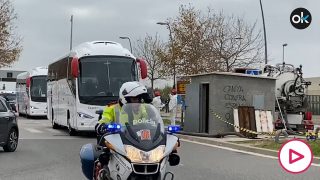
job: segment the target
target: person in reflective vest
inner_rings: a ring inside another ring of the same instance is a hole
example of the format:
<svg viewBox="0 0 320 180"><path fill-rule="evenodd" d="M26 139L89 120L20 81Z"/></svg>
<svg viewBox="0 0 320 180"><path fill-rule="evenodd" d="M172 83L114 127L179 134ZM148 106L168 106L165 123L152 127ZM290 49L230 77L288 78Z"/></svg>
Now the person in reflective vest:
<svg viewBox="0 0 320 180"><path fill-rule="evenodd" d="M119 99L118 103L114 104L111 104L105 107L105 108L102 115L102 119L100 119L98 125L96 126L96 130L98 137L100 134L100 136L106 133L105 126L106 124L113 123L120 123L124 126L127 121L128 123L128 114L122 111L122 107L124 104L131 103L141 103L145 102L146 97L148 96L147 89L145 86L136 81L132 81L134 82L127 82L122 85L119 92ZM134 119L141 117L146 116L146 110L143 108L137 107L137 108L141 109L135 113L133 113ZM142 105L137 105L140 106Z"/></svg>
<svg viewBox="0 0 320 180"><path fill-rule="evenodd" d="M115 104L108 107L106 107L102 115L102 119L98 122L101 124L118 123L125 125L129 120L129 116L127 112L122 109L122 106L118 105L120 104ZM142 104L135 104L135 106L137 106L136 110L132 112L133 118L135 120L140 119L147 118L148 115L144 105Z"/></svg>

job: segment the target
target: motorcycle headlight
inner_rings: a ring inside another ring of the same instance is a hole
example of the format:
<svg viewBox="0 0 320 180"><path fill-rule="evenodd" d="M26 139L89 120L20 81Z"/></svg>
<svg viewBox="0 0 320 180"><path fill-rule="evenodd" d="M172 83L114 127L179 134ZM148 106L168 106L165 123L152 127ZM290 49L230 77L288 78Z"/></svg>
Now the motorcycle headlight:
<svg viewBox="0 0 320 180"><path fill-rule="evenodd" d="M165 146L163 145L159 146L155 149L147 152L141 150L129 145L125 145L125 149L127 154L127 157L132 161L130 162L139 163L158 163L163 157L165 149Z"/></svg>

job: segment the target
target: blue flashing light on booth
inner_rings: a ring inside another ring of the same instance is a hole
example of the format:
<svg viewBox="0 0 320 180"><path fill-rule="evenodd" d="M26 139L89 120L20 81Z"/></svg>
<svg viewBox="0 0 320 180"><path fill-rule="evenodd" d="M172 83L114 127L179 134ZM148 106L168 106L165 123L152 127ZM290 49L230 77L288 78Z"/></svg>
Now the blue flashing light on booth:
<svg viewBox="0 0 320 180"><path fill-rule="evenodd" d="M245 74L254 75L258 75L262 74L262 71L258 69L249 69L251 70L247 70L246 69Z"/></svg>
<svg viewBox="0 0 320 180"><path fill-rule="evenodd" d="M177 104L182 104L182 96L181 95L177 95Z"/></svg>
<svg viewBox="0 0 320 180"><path fill-rule="evenodd" d="M180 127L180 126L169 125L168 127L168 131L172 133L174 133L179 132L181 128Z"/></svg>
<svg viewBox="0 0 320 180"><path fill-rule="evenodd" d="M121 129L121 124L115 123L111 123L113 124L107 124L106 127L107 131L110 132L119 132Z"/></svg>

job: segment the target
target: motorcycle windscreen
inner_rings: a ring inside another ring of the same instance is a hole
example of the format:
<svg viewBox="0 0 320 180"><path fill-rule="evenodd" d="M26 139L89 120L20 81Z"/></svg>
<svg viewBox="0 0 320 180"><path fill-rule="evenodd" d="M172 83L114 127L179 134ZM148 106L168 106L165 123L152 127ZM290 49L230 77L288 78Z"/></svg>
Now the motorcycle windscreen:
<svg viewBox="0 0 320 180"><path fill-rule="evenodd" d="M125 145L132 145L139 149L144 150L142 151L147 151L151 150L160 145L165 145L166 140L166 136L164 134L164 128L163 121L160 115L160 113L153 105L149 104L132 103L128 103L123 106L120 113L120 121L124 126L122 133L120 134L122 140Z"/></svg>

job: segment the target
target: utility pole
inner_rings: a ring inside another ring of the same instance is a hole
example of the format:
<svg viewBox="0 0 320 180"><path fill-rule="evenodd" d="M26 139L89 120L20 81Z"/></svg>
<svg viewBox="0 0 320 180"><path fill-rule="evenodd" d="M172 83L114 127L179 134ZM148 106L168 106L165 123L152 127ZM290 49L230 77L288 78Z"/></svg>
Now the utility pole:
<svg viewBox="0 0 320 180"><path fill-rule="evenodd" d="M72 48L73 34L73 15L71 15L71 20L70 18L71 26L70 39L70 52Z"/></svg>
<svg viewBox="0 0 320 180"><path fill-rule="evenodd" d="M264 35L265 49L265 64L269 63L268 62L267 57L267 46L266 31L265 22L264 18L264 14L263 10L262 1L260 0L260 5L262 17L263 23Z"/></svg>

